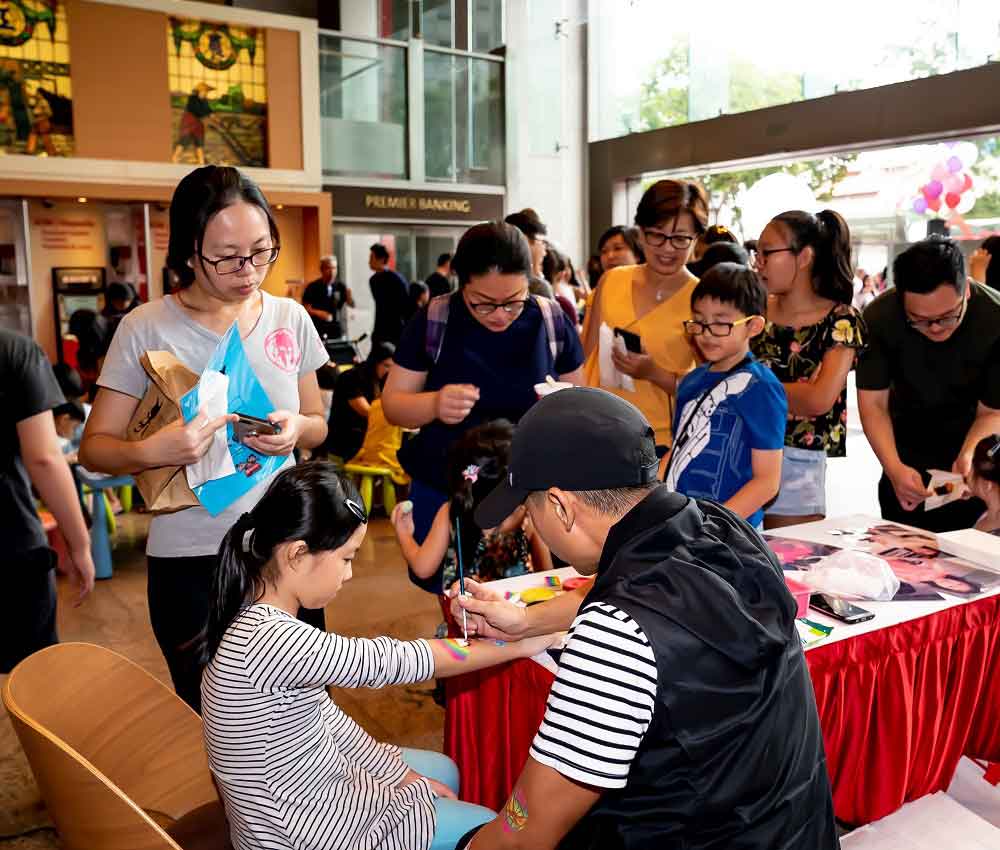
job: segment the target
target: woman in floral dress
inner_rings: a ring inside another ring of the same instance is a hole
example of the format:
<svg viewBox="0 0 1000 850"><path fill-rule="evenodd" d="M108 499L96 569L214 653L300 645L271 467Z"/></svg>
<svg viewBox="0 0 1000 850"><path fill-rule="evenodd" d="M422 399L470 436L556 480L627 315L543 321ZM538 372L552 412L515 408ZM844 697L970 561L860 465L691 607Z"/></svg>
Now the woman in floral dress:
<svg viewBox="0 0 1000 850"><path fill-rule="evenodd" d="M768 323L753 343L754 354L771 368L785 387L789 409L782 468L781 488L775 501L765 509L765 528L776 528L824 518L826 513L825 481L827 457L843 457L846 453L846 380L867 334L861 315L851 306L853 291L849 228L841 216L830 209L814 215L803 211L789 211L776 216L765 228L758 243L756 267L768 292Z"/></svg>

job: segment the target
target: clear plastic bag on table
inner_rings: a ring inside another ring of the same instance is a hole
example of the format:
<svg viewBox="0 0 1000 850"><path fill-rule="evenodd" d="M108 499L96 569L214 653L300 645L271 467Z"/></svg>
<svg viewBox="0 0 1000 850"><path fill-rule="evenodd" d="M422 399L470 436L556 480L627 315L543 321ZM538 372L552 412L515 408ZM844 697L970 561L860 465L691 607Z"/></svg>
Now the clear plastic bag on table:
<svg viewBox="0 0 1000 850"><path fill-rule="evenodd" d="M810 569L801 575L800 580L815 591L849 599L864 599L874 601L891 601L900 588L900 581L885 560L869 553L852 550L842 550L822 559Z"/></svg>

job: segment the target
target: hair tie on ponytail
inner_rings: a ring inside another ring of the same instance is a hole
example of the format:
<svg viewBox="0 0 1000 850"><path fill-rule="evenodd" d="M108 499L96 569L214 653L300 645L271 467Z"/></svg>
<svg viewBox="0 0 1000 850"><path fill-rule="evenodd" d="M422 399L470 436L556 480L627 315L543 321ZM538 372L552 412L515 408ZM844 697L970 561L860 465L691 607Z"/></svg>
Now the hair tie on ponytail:
<svg viewBox="0 0 1000 850"><path fill-rule="evenodd" d="M249 512L245 512L240 517L237 523L238 527L245 528L241 540L241 545L242 551L246 554L253 554L252 537L254 532L253 523L253 517Z"/></svg>

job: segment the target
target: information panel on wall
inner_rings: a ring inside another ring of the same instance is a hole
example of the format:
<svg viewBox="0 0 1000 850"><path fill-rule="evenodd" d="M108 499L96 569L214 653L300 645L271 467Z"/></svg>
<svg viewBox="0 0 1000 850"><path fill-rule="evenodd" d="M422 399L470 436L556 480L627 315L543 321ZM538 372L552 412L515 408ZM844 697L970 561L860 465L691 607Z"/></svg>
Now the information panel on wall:
<svg viewBox="0 0 1000 850"><path fill-rule="evenodd" d="M260 29L197 20L169 18L167 27L169 83L172 115L172 162L266 167L268 163L266 137L267 101L264 32Z"/></svg>
<svg viewBox="0 0 1000 850"><path fill-rule="evenodd" d="M74 148L69 42L65 0L0 0L0 153L45 156L73 156Z"/></svg>

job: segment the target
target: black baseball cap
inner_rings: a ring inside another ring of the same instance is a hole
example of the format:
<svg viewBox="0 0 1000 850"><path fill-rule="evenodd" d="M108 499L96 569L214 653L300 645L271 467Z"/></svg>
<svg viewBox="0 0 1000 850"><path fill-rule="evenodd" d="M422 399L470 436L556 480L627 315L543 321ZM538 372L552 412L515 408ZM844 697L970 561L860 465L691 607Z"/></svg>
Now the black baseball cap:
<svg viewBox="0 0 1000 850"><path fill-rule="evenodd" d="M480 528L493 528L499 525L521 505L531 492L557 487L568 491L616 489L648 485L657 479L659 462L653 429L643 415L634 405L604 390L576 387L557 391L540 399L520 421L514 433L507 479L496 487L475 511L475 519Z"/></svg>

